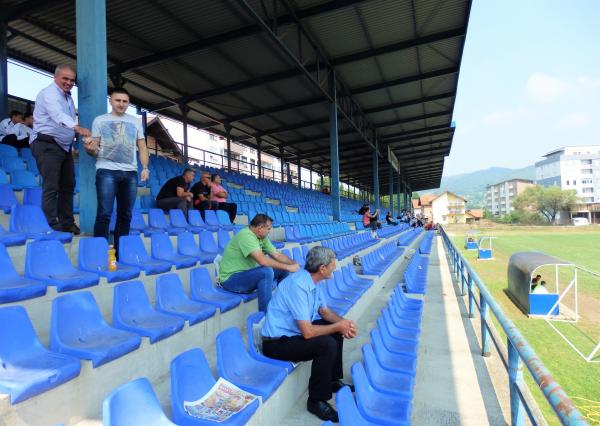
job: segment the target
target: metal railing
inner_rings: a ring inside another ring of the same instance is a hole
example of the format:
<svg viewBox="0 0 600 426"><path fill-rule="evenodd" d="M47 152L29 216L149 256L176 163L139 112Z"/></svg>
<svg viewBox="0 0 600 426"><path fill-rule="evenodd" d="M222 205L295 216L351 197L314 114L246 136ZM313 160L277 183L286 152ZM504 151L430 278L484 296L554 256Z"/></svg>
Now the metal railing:
<svg viewBox="0 0 600 426"><path fill-rule="evenodd" d="M490 318L490 311L499 323L507 337L508 362L506 364L509 381L511 424L520 426L525 424L525 413L532 424L537 426L538 422L524 396L526 386L524 382L522 364L524 363L537 385L563 425L589 425L563 389L556 381L516 326L505 314L486 287L484 283L447 235L442 227L440 232L449 256L453 273L461 285L461 296L468 294L468 310L470 318L474 318L476 309L480 310L480 319L482 350L482 356L490 356L490 342L494 338L494 344L499 348L501 342L495 342L496 336ZM474 286L479 290L479 305L475 299Z"/></svg>

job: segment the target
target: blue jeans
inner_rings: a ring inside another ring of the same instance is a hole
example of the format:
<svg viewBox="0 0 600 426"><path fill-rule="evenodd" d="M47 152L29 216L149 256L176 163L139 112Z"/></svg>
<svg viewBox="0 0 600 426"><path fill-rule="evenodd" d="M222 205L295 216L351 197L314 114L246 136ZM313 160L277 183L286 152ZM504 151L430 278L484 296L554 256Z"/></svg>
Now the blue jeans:
<svg viewBox="0 0 600 426"><path fill-rule="evenodd" d="M267 307L272 295L273 285L274 279L279 283L289 274L287 271L260 266L244 271L238 272L230 276L225 282L220 285L227 290L238 293L250 293L258 288L258 299L259 311L266 312Z"/></svg>
<svg viewBox="0 0 600 426"><path fill-rule="evenodd" d="M103 237L110 241L110 221L113 210L114 201L116 197L117 210L116 221L114 232L114 245L118 256L118 247L120 235L129 235L131 219L131 213L136 199L138 179L136 171L126 171L102 169L98 169L96 173L97 205L97 213L94 228L94 237Z"/></svg>

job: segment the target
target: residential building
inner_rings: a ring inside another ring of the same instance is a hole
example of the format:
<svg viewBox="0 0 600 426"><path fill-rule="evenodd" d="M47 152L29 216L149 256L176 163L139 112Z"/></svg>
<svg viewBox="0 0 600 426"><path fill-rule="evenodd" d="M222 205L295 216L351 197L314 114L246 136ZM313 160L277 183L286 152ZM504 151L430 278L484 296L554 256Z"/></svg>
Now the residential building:
<svg viewBox="0 0 600 426"><path fill-rule="evenodd" d="M498 216L509 214L514 210L513 203L516 197L527 188L535 185L533 181L524 179L512 179L487 186L484 200L486 209L492 214Z"/></svg>
<svg viewBox="0 0 600 426"><path fill-rule="evenodd" d="M414 214L424 218L432 218L432 200L438 197L434 194L425 194L420 196L418 200L414 199L412 200L413 208L413 212Z"/></svg>
<svg viewBox="0 0 600 426"><path fill-rule="evenodd" d="M432 219L434 223L443 224L466 223L466 208L467 200L459 195L446 191L432 199L431 204Z"/></svg>
<svg viewBox="0 0 600 426"><path fill-rule="evenodd" d="M466 224L470 224L478 222L482 220L484 215L484 210L482 209L470 209L466 211Z"/></svg>
<svg viewBox="0 0 600 426"><path fill-rule="evenodd" d="M572 146L559 148L544 155L545 159L535 163L536 171L536 183L547 187L555 185L565 189L569 189L576 190L578 196L584 204L600 203L600 145L590 145L588 146Z"/></svg>

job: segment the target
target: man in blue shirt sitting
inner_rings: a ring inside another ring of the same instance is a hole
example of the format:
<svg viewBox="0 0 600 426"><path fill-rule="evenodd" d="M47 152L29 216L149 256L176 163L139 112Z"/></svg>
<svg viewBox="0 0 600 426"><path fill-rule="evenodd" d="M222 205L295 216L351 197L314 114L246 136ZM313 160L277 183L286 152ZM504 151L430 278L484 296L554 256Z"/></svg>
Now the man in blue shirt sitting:
<svg viewBox="0 0 600 426"><path fill-rule="evenodd" d="M281 282L269 303L262 332L263 340L263 353L269 357L282 360L296 362L313 360L312 365L307 406L308 411L322 419L338 422L338 415L334 408L327 402L332 396L332 392L336 392L345 385L341 380L343 376L342 350L344 338L348 339L356 337L357 328L353 321L341 317L326 307L321 289L318 285L320 281L331 278L336 266L335 262L336 256L332 250L321 246L311 248L307 256L305 268L290 275Z"/></svg>

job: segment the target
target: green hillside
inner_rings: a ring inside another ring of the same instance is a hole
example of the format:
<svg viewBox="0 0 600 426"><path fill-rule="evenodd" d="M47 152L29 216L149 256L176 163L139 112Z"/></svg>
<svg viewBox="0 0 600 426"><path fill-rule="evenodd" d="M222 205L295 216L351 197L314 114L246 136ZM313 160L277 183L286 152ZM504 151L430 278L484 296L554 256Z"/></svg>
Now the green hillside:
<svg viewBox="0 0 600 426"><path fill-rule="evenodd" d="M499 167L494 167L469 173L443 177L441 183L441 187L433 192L438 193L449 191L463 196L467 199L469 208L483 207L483 200L487 184L488 185L515 178L529 179L535 180L535 168L533 165L519 169L514 169Z"/></svg>

